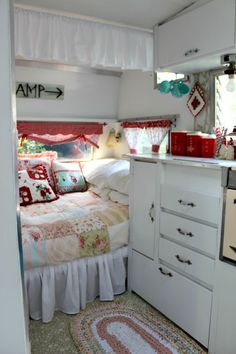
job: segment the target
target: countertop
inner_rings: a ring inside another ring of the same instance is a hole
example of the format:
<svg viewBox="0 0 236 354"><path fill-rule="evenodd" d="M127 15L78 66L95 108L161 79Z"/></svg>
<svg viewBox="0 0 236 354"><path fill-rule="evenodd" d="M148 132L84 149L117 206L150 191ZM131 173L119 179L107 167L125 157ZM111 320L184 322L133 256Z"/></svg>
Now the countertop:
<svg viewBox="0 0 236 354"><path fill-rule="evenodd" d="M193 166L198 167L205 167L215 169L223 168L224 167L229 168L236 169L236 160L222 160L211 158L207 158L184 156L177 156L169 154L129 154L125 156L127 156L132 159L140 160L145 161L160 161L163 163L171 163L181 165Z"/></svg>

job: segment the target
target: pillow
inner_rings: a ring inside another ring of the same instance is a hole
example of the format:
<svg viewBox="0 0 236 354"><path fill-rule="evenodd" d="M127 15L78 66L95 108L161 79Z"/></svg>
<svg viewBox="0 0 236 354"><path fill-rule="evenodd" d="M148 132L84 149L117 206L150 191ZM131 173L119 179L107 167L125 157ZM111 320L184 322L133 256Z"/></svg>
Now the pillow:
<svg viewBox="0 0 236 354"><path fill-rule="evenodd" d="M124 160L110 159L98 159L100 160L95 160L88 162L87 162L83 168L83 172L84 176L87 181L88 182L100 188L100 189L105 188L110 188L109 183L110 178L112 178L111 176L119 171L125 170L129 170L129 161Z"/></svg>
<svg viewBox="0 0 236 354"><path fill-rule="evenodd" d="M50 180L48 175L47 173L47 169L41 164L39 164L33 167L29 166L28 166L26 170L28 174L29 177L34 180L47 180L50 185Z"/></svg>
<svg viewBox="0 0 236 354"><path fill-rule="evenodd" d="M31 168L33 168L38 165L43 165L46 169L50 184L54 189L54 180L51 165L51 161L50 157L44 156L46 157L36 157L32 158L28 157L18 157L18 171L25 170Z"/></svg>
<svg viewBox="0 0 236 354"><path fill-rule="evenodd" d="M70 192L83 192L87 190L87 186L81 170L79 162L64 162L54 161L53 164L53 170L56 189L58 193L62 194Z"/></svg>
<svg viewBox="0 0 236 354"><path fill-rule="evenodd" d="M47 177L43 179L45 171L38 174L32 175L35 178L31 178L26 170L18 172L19 185L19 189L20 205L24 206L36 203L45 202L50 202L58 199L48 182Z"/></svg>
<svg viewBox="0 0 236 354"><path fill-rule="evenodd" d="M130 173L129 168L129 161L123 161L126 163L123 165L124 169L118 171L112 174L108 177L107 184L110 189L117 191L123 194L128 195L129 193L129 177Z"/></svg>
<svg viewBox="0 0 236 354"><path fill-rule="evenodd" d="M109 194L110 200L112 200L112 201L120 203L120 204L129 205L129 197L126 195L116 191L111 191Z"/></svg>
<svg viewBox="0 0 236 354"><path fill-rule="evenodd" d="M89 187L89 191L90 191L102 198L104 201L108 201L109 199L109 194L111 191L111 190L107 188L103 188L101 189L99 188L94 185L90 185Z"/></svg>
<svg viewBox="0 0 236 354"><path fill-rule="evenodd" d="M36 158L49 157L51 161L52 161L58 158L58 155L56 151L42 151L44 152L36 153L30 153L28 154L18 153L18 158L28 158L26 159L32 158Z"/></svg>

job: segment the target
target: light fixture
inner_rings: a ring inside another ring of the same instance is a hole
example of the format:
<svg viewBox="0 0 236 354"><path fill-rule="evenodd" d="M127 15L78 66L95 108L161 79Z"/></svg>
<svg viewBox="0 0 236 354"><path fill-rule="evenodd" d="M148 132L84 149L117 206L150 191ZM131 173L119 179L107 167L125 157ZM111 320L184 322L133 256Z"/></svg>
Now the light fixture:
<svg viewBox="0 0 236 354"><path fill-rule="evenodd" d="M228 66L226 68L224 71L224 74L228 75L228 82L226 85L226 90L229 92L234 92L236 89L236 54L228 54L221 56L221 63Z"/></svg>
<svg viewBox="0 0 236 354"><path fill-rule="evenodd" d="M106 142L106 146L110 148L113 148L116 144L117 143L119 142L121 138L121 134L120 132L116 132L114 128L110 129Z"/></svg>

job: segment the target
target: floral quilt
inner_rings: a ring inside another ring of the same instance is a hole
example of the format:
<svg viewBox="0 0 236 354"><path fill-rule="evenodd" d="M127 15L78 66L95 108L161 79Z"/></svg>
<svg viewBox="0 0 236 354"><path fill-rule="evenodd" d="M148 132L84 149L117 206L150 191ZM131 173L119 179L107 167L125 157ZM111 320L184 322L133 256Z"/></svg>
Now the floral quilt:
<svg viewBox="0 0 236 354"><path fill-rule="evenodd" d="M128 244L128 207L120 204L109 201L104 201L89 191L82 193L71 193L61 196L58 200L48 203L35 204L27 206L21 208L22 239L25 270L36 267L61 263L82 257L93 256L103 254L122 246Z"/></svg>

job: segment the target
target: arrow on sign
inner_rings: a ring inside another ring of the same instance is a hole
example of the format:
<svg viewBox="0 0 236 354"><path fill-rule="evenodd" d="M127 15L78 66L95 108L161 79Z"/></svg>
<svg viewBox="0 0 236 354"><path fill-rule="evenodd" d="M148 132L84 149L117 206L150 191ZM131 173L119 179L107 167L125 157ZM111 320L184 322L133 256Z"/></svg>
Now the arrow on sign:
<svg viewBox="0 0 236 354"><path fill-rule="evenodd" d="M63 91L59 88L57 86L56 90L57 88L57 91L53 91L45 90L44 92L53 94L57 94L56 98L59 98L63 93Z"/></svg>

